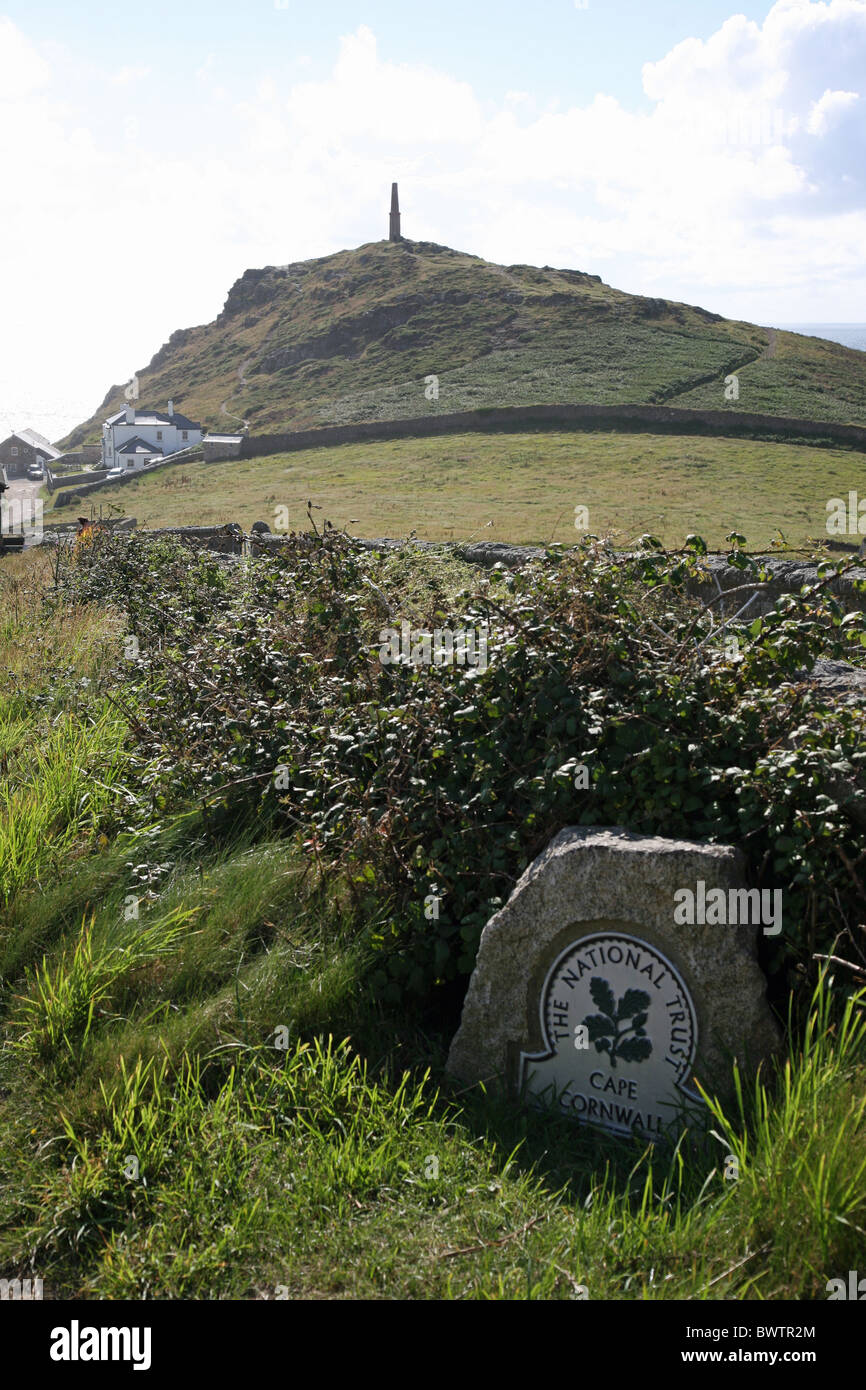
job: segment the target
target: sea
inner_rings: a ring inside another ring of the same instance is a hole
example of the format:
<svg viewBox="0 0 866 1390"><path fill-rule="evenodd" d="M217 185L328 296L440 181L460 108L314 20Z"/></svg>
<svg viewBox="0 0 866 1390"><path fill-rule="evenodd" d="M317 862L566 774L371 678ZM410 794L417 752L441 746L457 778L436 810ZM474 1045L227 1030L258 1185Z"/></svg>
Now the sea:
<svg viewBox="0 0 866 1390"><path fill-rule="evenodd" d="M777 323L775 327L789 331L834 341L851 348L866 351L866 323Z"/></svg>

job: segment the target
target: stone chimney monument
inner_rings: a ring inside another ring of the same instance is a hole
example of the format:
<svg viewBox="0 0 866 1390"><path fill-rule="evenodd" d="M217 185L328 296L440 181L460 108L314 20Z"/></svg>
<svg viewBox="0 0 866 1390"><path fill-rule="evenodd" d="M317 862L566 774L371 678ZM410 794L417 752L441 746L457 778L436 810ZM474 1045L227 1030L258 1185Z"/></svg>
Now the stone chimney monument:
<svg viewBox="0 0 866 1390"><path fill-rule="evenodd" d="M389 240L393 242L402 240L400 228L400 214L398 196L398 186L396 182L392 184L390 218Z"/></svg>

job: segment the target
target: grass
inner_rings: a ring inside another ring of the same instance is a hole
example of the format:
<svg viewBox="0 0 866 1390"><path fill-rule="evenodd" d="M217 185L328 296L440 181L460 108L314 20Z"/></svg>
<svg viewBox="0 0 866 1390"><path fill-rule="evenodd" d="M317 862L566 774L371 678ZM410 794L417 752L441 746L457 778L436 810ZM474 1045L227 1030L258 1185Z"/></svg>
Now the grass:
<svg viewBox="0 0 866 1390"><path fill-rule="evenodd" d="M414 1299L817 1299L862 1258L866 1210L866 995L847 996L841 981L825 973L813 998L806 1032L790 1028L786 1063L775 1073L738 1079L732 1107L709 1098L710 1132L654 1149L523 1110L499 1094L454 1090L443 1069L461 1000L447 992L436 1008L407 1000L387 1009L368 987L376 953L359 948L360 925L387 919L391 906L375 890L314 869L290 842L196 808L128 833L112 810L123 795L140 795L140 770L125 752L123 720L108 700L121 617L97 606L65 614L42 607L52 579L45 556L31 552L0 567L4 582L17 582L17 612L0 639L0 665L20 647L15 687L0 708L12 798L21 797L24 852L12 849L0 924L0 1277L39 1275L48 1298L135 1299L409 1298ZM81 801L96 782L88 760L97 755L106 792ZM52 634L65 654L60 673L43 652Z"/></svg>
<svg viewBox="0 0 866 1390"><path fill-rule="evenodd" d="M95 613L85 608L49 611L43 606L43 595L51 581L51 558L37 551L4 559L0 572L0 664L8 676L0 704L0 906L26 887L39 887L56 874L122 793L122 779L127 760L121 745L127 727L104 693L110 681L111 639L118 629L120 619L109 611Z"/></svg>
<svg viewBox="0 0 866 1390"><path fill-rule="evenodd" d="M668 403L684 408L737 409L750 412L788 415L795 418L811 418L853 422L862 418L862 387L855 385L858 373L849 348L847 356L838 354L835 345L828 341L788 332L778 332L774 355L764 354L738 369L739 397L737 403L728 405L721 399L716 383L705 383L680 393Z"/></svg>
<svg viewBox="0 0 866 1390"><path fill-rule="evenodd" d="M96 824L104 811L113 804L126 760L118 742L124 731L116 711L106 706L93 723L68 713L35 740L17 718L7 719L0 707L0 745L5 746L8 776L0 786L0 902L11 898L22 886L40 882L44 872L54 872L86 827Z"/></svg>
<svg viewBox="0 0 866 1390"><path fill-rule="evenodd" d="M116 1298L334 1297L447 1298L666 1298L821 1298L827 1279L856 1266L866 1210L866 1056L862 1000L839 1009L824 982L802 1046L794 1046L782 1076L740 1085L740 1104L728 1115L714 1104L712 1139L655 1151L519 1111L503 1099L451 1095L441 1080L441 1048L425 1042L421 1020L404 1017L402 1039L389 1021L365 1019L362 961L346 969L342 991L315 1002L325 971L315 952L323 930L333 951L346 927L335 908L304 926L297 893L269 915L279 934L251 960L236 933L218 981L191 926L159 916L125 967L127 996L105 945L94 954L86 932L54 955L12 1002L7 1023L15 1042L1 1054L2 1080L0 1266L39 1272L53 1296ZM225 862L214 883L205 870L204 891L221 888L226 867L262 899L262 858L245 854ZM322 1014L353 1030L352 1040L328 1029ZM731 1155L740 1164L737 1181L725 1181ZM219 907L223 928L233 914Z"/></svg>
<svg viewBox="0 0 866 1390"><path fill-rule="evenodd" d="M464 541L472 537L517 543L574 542L575 506L588 506L590 531L613 534L624 545L649 530L669 545L680 545L690 530L700 532L713 548L722 548L731 529L742 531L757 548L781 532L792 547L806 546L809 538L826 538L827 500L846 496L863 475L862 457L844 450L754 441L638 434L541 432L536 434L469 434L444 438L357 444L215 464L193 463L165 469L146 479L100 492L94 499L105 507L115 504L137 517L140 526L266 522L275 530L287 511L289 529L305 528L307 499L321 510L313 514L364 537L417 535L423 539Z"/></svg>

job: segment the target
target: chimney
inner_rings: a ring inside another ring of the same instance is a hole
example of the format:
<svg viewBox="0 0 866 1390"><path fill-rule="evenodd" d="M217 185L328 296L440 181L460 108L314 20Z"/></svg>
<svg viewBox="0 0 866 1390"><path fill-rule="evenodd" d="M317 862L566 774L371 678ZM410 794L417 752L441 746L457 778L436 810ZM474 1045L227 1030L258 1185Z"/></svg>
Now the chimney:
<svg viewBox="0 0 866 1390"><path fill-rule="evenodd" d="M168 412L169 418L173 417L174 413L174 407L173 400L170 399L168 402Z"/></svg>
<svg viewBox="0 0 866 1390"><path fill-rule="evenodd" d="M398 196L398 186L395 181L392 186L390 215L389 236L389 241L398 241L402 240L400 229L400 214Z"/></svg>
<svg viewBox="0 0 866 1390"><path fill-rule="evenodd" d="M125 423L128 425L134 425L135 421L135 415L134 408L128 404L125 409Z"/></svg>

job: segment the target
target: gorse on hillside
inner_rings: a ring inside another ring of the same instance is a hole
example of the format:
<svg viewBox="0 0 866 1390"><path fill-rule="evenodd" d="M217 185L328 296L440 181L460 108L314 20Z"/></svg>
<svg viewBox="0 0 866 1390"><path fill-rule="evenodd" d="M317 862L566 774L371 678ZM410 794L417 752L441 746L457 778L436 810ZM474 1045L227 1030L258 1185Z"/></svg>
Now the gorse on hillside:
<svg viewBox="0 0 866 1390"><path fill-rule="evenodd" d="M314 260L247 271L231 289L222 312L210 325L178 329L138 374L142 405L161 409L170 398L183 412L215 429L237 428L245 419L254 433L424 415L485 407L543 403L666 403L858 423L866 421L866 356L837 344L730 320L697 307L624 293L581 271L522 265L500 266L437 244L407 241L371 243ZM125 404L122 386L113 386L95 414L67 437L68 446L99 438L103 418ZM737 371L741 394L738 404L724 400L724 377ZM426 400L423 381L430 372L439 376L439 400Z"/></svg>

